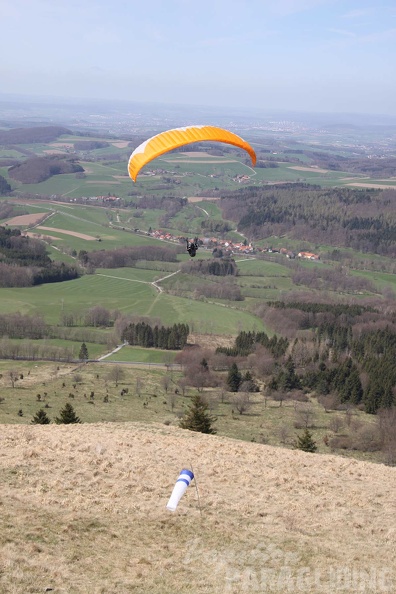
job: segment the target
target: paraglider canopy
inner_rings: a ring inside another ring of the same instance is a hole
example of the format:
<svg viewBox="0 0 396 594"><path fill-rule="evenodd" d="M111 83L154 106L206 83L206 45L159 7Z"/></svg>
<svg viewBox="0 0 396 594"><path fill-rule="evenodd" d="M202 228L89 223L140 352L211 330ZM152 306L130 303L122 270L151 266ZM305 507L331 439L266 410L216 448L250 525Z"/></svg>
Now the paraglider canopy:
<svg viewBox="0 0 396 594"><path fill-rule="evenodd" d="M128 171L129 175L135 183L138 174L142 167L152 160L161 155L176 148L195 142L206 141L215 141L222 142L236 146L247 151L251 158L253 167L256 163L256 155L254 149L245 141L237 135L227 130L212 126L200 125L198 126L191 126L173 129L160 133L145 141L134 150L130 157L128 164Z"/></svg>

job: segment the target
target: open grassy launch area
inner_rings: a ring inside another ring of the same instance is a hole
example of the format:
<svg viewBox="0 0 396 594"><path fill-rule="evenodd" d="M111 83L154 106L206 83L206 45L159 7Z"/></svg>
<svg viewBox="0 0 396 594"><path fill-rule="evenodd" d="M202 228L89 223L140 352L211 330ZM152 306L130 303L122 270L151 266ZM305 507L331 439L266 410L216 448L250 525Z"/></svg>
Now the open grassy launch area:
<svg viewBox="0 0 396 594"><path fill-rule="evenodd" d="M308 594L364 591L370 594L394 591L396 569L394 555L394 492L396 488L396 474L394 469L332 456L318 456L199 434L158 425L118 423L51 427L4 426L1 433L2 460L1 471L1 561L0 592L7 594L31 593L49 591L76 594L104 592L168 594L179 593L302 592ZM192 482L174 514L164 509L180 470L193 467L199 492Z"/></svg>

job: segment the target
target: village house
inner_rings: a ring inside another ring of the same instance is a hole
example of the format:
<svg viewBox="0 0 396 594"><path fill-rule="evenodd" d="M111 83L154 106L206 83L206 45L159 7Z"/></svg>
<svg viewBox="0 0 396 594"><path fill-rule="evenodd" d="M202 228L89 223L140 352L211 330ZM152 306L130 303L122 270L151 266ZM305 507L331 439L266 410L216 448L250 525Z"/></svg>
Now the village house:
<svg viewBox="0 0 396 594"><path fill-rule="evenodd" d="M299 252L298 255L299 259L300 258L312 260L319 260L320 258L320 256L316 254L308 252Z"/></svg>

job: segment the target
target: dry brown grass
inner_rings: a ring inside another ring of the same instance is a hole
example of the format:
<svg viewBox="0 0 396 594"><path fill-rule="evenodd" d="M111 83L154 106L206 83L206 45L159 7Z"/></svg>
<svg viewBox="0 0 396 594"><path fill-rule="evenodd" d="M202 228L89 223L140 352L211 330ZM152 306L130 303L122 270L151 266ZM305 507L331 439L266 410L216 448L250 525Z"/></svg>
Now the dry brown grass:
<svg viewBox="0 0 396 594"><path fill-rule="evenodd" d="M39 233L29 232L24 232L23 235L37 239L47 239L59 241L62 241L62 238L57 237L45 234L45 235Z"/></svg>
<svg viewBox="0 0 396 594"><path fill-rule="evenodd" d="M76 237L89 241L91 241L95 240L95 237L89 235L76 232L63 229L55 228L44 226L39 226L36 228L43 230L51 231Z"/></svg>
<svg viewBox="0 0 396 594"><path fill-rule="evenodd" d="M231 335L214 335L206 334L190 333L188 340L189 344L197 345L203 348L212 349L214 350L218 347L232 347L235 342L235 336Z"/></svg>
<svg viewBox="0 0 396 594"><path fill-rule="evenodd" d="M7 221L7 224L12 226L16 225L19 226L32 225L40 221L44 217L49 214L45 212L40 213L36 213L24 215L17 216Z"/></svg>
<svg viewBox="0 0 396 594"><path fill-rule="evenodd" d="M0 432L1 466L0 592L6 594L42 592L51 587L54 593L148 593L153 594L198 593L283 592L361 592L347 575L362 576L365 593L394 592L396 584L394 548L396 531L395 510L396 469L327 455L308 454L214 436L207 436L157 424L116 423L63 426L31 426L3 425ZM194 486L189 487L175 514L168 512L165 506L180 470L192 464L197 477L202 511L201 516ZM383 570L388 582L383 584Z"/></svg>

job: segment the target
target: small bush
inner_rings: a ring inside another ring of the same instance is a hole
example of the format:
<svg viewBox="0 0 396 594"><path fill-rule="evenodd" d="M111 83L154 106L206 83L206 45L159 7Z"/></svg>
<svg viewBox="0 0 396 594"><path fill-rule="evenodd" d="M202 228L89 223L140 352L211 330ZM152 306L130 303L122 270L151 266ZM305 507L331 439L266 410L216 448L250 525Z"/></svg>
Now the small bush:
<svg viewBox="0 0 396 594"><path fill-rule="evenodd" d="M352 449L357 450L364 452L372 452L381 450L382 446L382 442L378 427L366 426L361 428L353 438Z"/></svg>
<svg viewBox="0 0 396 594"><path fill-rule="evenodd" d="M352 445L352 441L351 437L344 435L338 435L329 440L329 446L333 449L345 449L343 450L351 449Z"/></svg>
<svg viewBox="0 0 396 594"><path fill-rule="evenodd" d="M342 418L338 415L334 415L330 420L328 427L329 429L335 433L338 433L344 426L344 422Z"/></svg>

